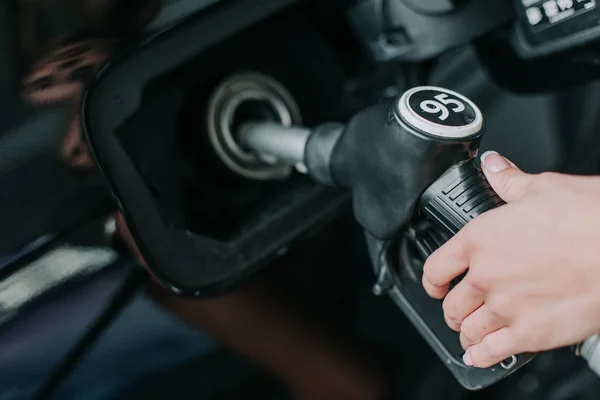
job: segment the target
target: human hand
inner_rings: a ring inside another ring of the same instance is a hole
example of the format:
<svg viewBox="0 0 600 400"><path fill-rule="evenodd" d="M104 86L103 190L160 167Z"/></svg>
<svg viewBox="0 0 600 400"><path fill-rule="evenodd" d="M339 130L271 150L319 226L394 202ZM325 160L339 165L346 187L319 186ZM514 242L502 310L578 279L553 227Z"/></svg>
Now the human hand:
<svg viewBox="0 0 600 400"><path fill-rule="evenodd" d="M532 175L525 173L496 153L489 152L481 156L483 169L491 185L507 204L478 216L429 258L424 266L423 285L429 295L438 299L444 298L443 307L446 322L454 330L460 333L460 341L466 351L463 357L465 364L483 368L492 366L514 354L544 351L578 343L600 331L600 177L573 176L551 173ZM449 283L468 269L465 278L449 292Z"/></svg>

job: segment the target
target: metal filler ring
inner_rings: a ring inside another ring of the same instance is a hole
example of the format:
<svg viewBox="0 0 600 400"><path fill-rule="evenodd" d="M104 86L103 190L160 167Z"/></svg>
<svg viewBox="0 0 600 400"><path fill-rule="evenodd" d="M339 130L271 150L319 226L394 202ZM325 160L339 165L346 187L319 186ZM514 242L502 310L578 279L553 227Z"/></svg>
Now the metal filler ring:
<svg viewBox="0 0 600 400"><path fill-rule="evenodd" d="M269 164L241 146L238 142L235 130L236 114L245 106L256 104L267 110L270 117L277 123L287 127L301 125L302 121L299 108L295 100L285 87L274 79L264 74L253 72L246 72L233 75L221 82L212 93L207 110L207 129L210 142L219 159L233 172L248 179L259 180L284 179L290 176L293 168L288 165ZM269 122L267 117L259 115L253 115L250 122Z"/></svg>

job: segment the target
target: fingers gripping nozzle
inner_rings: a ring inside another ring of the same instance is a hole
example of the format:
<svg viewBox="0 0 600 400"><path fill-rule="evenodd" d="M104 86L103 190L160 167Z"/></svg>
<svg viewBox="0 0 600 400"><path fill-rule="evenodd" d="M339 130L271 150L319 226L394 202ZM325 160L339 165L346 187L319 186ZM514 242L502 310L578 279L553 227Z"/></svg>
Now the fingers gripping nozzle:
<svg viewBox="0 0 600 400"><path fill-rule="evenodd" d="M377 278L373 291L378 295L388 293L463 386L471 390L480 389L500 380L528 362L533 357L526 355L515 356L497 366L487 369L468 368L462 361L462 350L458 334L446 326L441 304L427 296L421 285L420 275L426 258L474 218L482 213L503 203L487 182L485 176L472 159L477 155L485 128L482 113L473 102L456 92L441 88L427 86L411 89L399 97L360 111L346 124L324 124L312 129L285 128L269 125L248 125L240 131L240 142L262 159L294 165L319 183L341 187L351 191L355 217L366 232L367 242ZM452 284L458 284L463 277L457 277Z"/></svg>

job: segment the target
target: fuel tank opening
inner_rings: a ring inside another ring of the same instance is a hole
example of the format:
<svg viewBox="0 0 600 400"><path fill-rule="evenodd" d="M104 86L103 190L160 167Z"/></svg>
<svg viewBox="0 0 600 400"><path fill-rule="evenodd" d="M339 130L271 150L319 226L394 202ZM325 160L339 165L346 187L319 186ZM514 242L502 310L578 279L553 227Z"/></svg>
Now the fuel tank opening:
<svg viewBox="0 0 600 400"><path fill-rule="evenodd" d="M217 156L229 170L245 178L255 180L282 180L288 178L291 174L293 169L288 165L280 165L274 160L270 160L260 157L244 148L237 139L238 131L243 124L251 122L271 122L287 126L302 125L301 110L293 97L283 85L268 75L255 72L243 72L231 76L219 83L210 96L207 112L207 130L210 143Z"/></svg>

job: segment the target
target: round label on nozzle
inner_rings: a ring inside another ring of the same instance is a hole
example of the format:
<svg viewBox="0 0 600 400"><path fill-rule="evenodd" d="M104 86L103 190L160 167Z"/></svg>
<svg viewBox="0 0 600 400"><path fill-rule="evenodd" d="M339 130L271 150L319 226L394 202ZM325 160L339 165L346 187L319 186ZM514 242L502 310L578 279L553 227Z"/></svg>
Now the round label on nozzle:
<svg viewBox="0 0 600 400"><path fill-rule="evenodd" d="M447 139L456 139L469 137L480 133L483 127L483 118L481 112L474 103L465 97L453 91L436 87L427 86L414 88L406 92L400 99L397 106L399 117L411 126L429 135Z"/></svg>

